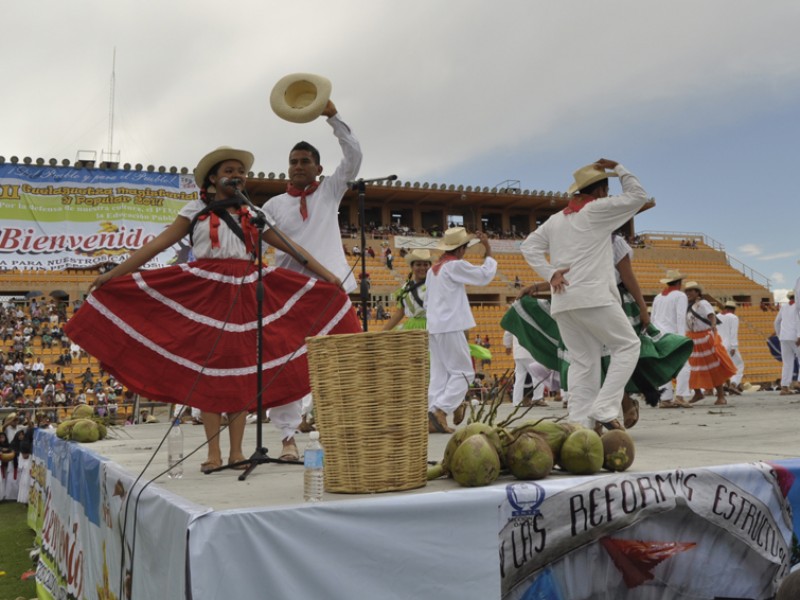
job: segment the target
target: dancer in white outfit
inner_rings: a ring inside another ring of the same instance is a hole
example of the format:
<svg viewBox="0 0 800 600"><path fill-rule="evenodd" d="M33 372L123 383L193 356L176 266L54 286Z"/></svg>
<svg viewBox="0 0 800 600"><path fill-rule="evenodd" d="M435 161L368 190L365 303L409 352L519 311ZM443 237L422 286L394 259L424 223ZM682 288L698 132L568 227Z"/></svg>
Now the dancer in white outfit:
<svg viewBox="0 0 800 600"><path fill-rule="evenodd" d="M513 354L515 365L515 380L512 393L512 406L545 406L544 393L545 387L551 390L553 389L553 379L558 376L556 372L549 369L536 361L511 332L505 331L503 337L503 344L507 351ZM531 401L526 404L523 400L526 380L530 374L533 386Z"/></svg>
<svg viewBox="0 0 800 600"><path fill-rule="evenodd" d="M550 283L553 294L551 313L557 324L570 358L569 383L570 396L569 409L570 419L588 427L624 429L617 418L625 386L636 366L639 356L640 342L621 306L621 298L615 282L611 240L611 234L636 214L647 201L647 196L638 179L615 161L601 159L575 172L575 181L569 190L573 195L567 208L552 216L523 242L521 249L527 261L542 278ZM619 196L608 197L608 177L620 177L623 191ZM601 386L601 358L604 344L610 353L611 361L604 381Z"/></svg>
<svg viewBox="0 0 800 600"><path fill-rule="evenodd" d="M741 392L742 388L741 382L743 377L744 369L744 363L739 350L738 334L739 326L739 318L735 313L737 306L735 301L730 300L725 302L723 310L717 317L718 325L718 332L722 340L723 345L728 352L734 365L736 366L737 372L730 380L732 386L736 391Z"/></svg>
<svg viewBox="0 0 800 600"><path fill-rule="evenodd" d="M662 292L655 296L652 304L651 321L656 328L662 332L686 336L686 315L688 307L688 299L682 289L683 274L671 268L660 282L666 286ZM688 360L676 377L676 387L674 391L671 381L662 386L660 408L693 408L688 401L691 391L689 386L690 370Z"/></svg>
<svg viewBox="0 0 800 600"><path fill-rule="evenodd" d="M429 432L434 433L449 433L453 431L447 424L447 415L454 413L464 400L468 389L475 375L471 360L469 346L465 332L476 325L469 304L465 285L481 286L489 284L496 274L497 263L491 255L491 249L486 233L478 232L476 238L467 234L463 226L447 229L438 247L444 254L427 273L425 306L427 313L427 329L429 333L430 360L429 405ZM463 259L468 247L478 242L483 244L486 253L482 266L476 266Z"/></svg>
<svg viewBox="0 0 800 600"><path fill-rule="evenodd" d="M792 388L798 388L797 381L793 380L794 374L794 359L800 360L800 329L798 325L800 318L795 302L795 292L790 290L787 294L788 303L782 304L774 323L775 332L780 342L782 361L781 390L779 395L789 395L793 394Z"/></svg>

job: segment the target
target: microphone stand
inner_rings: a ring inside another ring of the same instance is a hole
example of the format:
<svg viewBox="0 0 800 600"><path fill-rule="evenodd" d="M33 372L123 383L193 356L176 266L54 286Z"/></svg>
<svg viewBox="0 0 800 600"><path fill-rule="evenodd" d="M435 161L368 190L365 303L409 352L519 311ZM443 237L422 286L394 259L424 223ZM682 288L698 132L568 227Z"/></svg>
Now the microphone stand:
<svg viewBox="0 0 800 600"><path fill-rule="evenodd" d="M257 250L257 267L258 275L256 287L257 313L257 359L256 382L257 387L256 406L257 413L256 432L256 448L250 458L207 471L211 473L227 469L236 469L244 464L249 466L239 475L238 480L245 481L251 472L260 464L274 463L302 465L303 461L276 459L268 456L268 449L263 446L263 425L262 421L263 405L263 305L264 295L262 237L264 229L268 225L288 248L290 255L302 265L307 265L308 259L286 240L282 233L268 220L267 216L261 208L255 206L237 187L233 185L235 196L254 211L250 222L258 229ZM246 418L243 414L237 418Z"/></svg>
<svg viewBox="0 0 800 600"><path fill-rule="evenodd" d="M370 283L367 278L365 258L366 252L366 243L365 202L366 184L387 181L393 181L397 179L397 175L391 175L382 178L364 179L362 178L357 180L348 182L350 189L358 191L358 197L359 201L358 206L360 226L360 252L361 270L360 293L362 320L362 327L364 332L368 332L368 326L367 309L370 293Z"/></svg>

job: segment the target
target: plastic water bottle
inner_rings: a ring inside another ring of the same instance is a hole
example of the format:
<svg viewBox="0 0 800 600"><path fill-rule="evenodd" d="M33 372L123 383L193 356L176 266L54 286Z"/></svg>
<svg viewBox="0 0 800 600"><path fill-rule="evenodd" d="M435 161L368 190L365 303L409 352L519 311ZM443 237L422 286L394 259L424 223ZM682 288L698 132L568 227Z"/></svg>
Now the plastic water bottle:
<svg viewBox="0 0 800 600"><path fill-rule="evenodd" d="M323 497L324 483L323 469L324 457L324 451L319 441L319 432L313 430L310 434L310 440L304 451L304 491L303 496L305 502L317 502L322 501Z"/></svg>
<svg viewBox="0 0 800 600"><path fill-rule="evenodd" d="M175 418L169 432L167 441L168 461L169 472L167 476L171 479L180 479L183 475L183 466L182 461L184 454L184 441L181 426L180 418Z"/></svg>

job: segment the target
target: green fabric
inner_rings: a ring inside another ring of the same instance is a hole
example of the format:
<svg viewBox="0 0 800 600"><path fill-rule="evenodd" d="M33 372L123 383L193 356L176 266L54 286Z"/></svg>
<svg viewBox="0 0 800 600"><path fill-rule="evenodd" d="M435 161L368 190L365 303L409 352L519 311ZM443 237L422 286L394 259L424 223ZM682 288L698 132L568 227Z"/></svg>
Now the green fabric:
<svg viewBox="0 0 800 600"><path fill-rule="evenodd" d="M492 354L489 349L479 345L470 342L469 347L470 351L470 355L474 358L478 360L492 360Z"/></svg>
<svg viewBox="0 0 800 600"><path fill-rule="evenodd" d="M626 387L626 392L650 392L665 384L675 377L686 362L692 351L693 343L691 339L674 334L661 333L651 323L645 332L639 331L639 309L630 295L625 293L623 307L639 336L641 343L639 360L635 371ZM558 371L561 375L561 388L568 389L567 373L569 364L569 355L561 340L557 324L549 313L550 301L524 297L512 305L501 320L501 326L516 336L522 346L526 348L536 360L548 368ZM602 359L602 373L604 378L611 356L605 355Z"/></svg>
<svg viewBox="0 0 800 600"><path fill-rule="evenodd" d="M400 329L407 330L411 330L426 329L427 320L425 316L419 317L410 317L405 320L402 325Z"/></svg>

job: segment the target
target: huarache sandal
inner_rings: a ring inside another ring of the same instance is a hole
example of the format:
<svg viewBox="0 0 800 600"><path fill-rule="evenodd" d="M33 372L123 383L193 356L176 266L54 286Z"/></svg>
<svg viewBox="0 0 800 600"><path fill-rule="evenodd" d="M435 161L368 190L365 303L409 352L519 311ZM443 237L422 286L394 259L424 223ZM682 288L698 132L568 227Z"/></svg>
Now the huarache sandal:
<svg viewBox="0 0 800 600"><path fill-rule="evenodd" d="M228 462L228 466L233 469L238 470L246 470L249 465L248 459L242 455L235 457L229 457ZM242 464L235 464L240 463Z"/></svg>
<svg viewBox="0 0 800 600"><path fill-rule="evenodd" d="M632 428L639 420L639 401L626 395L623 399L623 415L624 425L626 429Z"/></svg>
<svg viewBox="0 0 800 600"><path fill-rule="evenodd" d="M606 422L601 422L597 421L595 425L595 432L602 436L602 435L606 430L610 431L614 430L618 430L625 431L625 427L616 419Z"/></svg>
<svg viewBox="0 0 800 600"><path fill-rule="evenodd" d="M201 472L206 474L211 472L221 467L223 462L219 459L210 459L200 464L202 465L200 467Z"/></svg>
<svg viewBox="0 0 800 600"><path fill-rule="evenodd" d="M292 439L284 440L282 441L283 445L282 454L278 459L288 461L299 461L299 452L295 442L293 438Z"/></svg>

